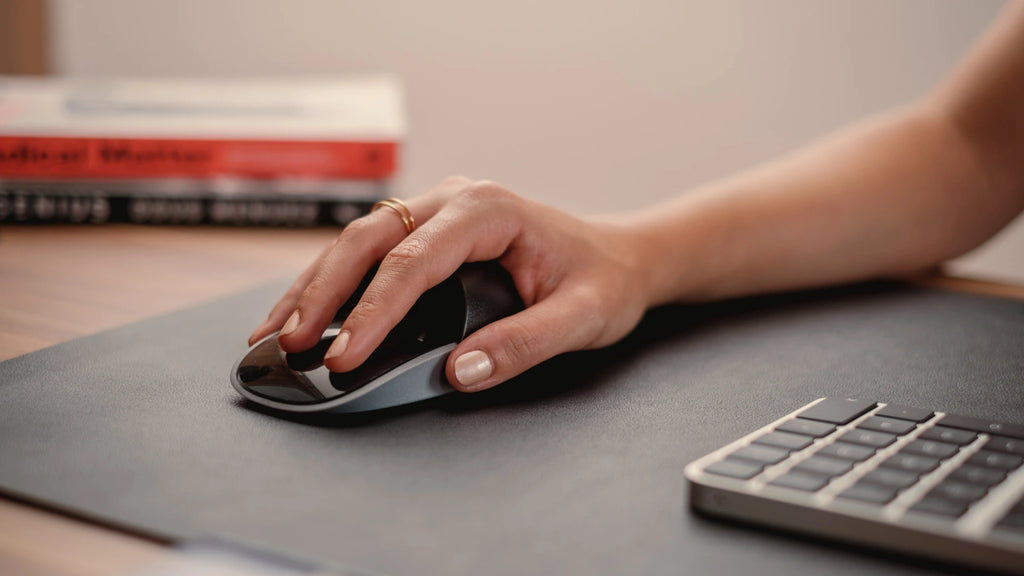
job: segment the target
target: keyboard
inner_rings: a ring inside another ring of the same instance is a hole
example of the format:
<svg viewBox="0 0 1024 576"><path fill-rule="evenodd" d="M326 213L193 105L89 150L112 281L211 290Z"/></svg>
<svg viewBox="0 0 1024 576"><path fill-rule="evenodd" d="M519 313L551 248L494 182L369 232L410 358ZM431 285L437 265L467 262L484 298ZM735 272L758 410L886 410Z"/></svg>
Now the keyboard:
<svg viewBox="0 0 1024 576"><path fill-rule="evenodd" d="M1024 575L1024 425L999 422L905 406L841 398L822 398L689 464L684 471L690 486L690 506L698 512L731 520L749 522L861 546L874 547L979 569Z"/></svg>

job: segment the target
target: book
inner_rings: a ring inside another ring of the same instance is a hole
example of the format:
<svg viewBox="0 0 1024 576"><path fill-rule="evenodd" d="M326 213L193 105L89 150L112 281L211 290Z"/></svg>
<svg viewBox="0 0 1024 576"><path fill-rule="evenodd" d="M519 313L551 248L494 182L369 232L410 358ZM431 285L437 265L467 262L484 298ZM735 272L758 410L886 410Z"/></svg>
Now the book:
<svg viewBox="0 0 1024 576"><path fill-rule="evenodd" d="M375 202L387 194L388 184L382 181L311 183L289 192L280 189L281 183L255 181L233 182L228 190L202 181L169 182L155 181L34 181L0 180L0 225L63 224L93 225L111 223L162 225L271 226L278 227L342 226L369 212Z"/></svg>
<svg viewBox="0 0 1024 576"><path fill-rule="evenodd" d="M395 173L405 126L401 87L393 77L322 79L120 79L98 80L0 77L0 177L37 178L219 178L387 179Z"/></svg>

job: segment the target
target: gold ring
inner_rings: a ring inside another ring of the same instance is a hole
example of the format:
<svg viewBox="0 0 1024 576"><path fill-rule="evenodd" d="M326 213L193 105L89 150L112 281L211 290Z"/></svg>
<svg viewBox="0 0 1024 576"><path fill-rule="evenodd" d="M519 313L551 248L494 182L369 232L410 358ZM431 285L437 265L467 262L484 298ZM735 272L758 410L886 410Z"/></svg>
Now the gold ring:
<svg viewBox="0 0 1024 576"><path fill-rule="evenodd" d="M401 219L408 233L411 234L416 228L416 224L411 212L406 204L401 200L397 198L389 198L378 202L371 208L371 213L383 207L386 207L394 211Z"/></svg>

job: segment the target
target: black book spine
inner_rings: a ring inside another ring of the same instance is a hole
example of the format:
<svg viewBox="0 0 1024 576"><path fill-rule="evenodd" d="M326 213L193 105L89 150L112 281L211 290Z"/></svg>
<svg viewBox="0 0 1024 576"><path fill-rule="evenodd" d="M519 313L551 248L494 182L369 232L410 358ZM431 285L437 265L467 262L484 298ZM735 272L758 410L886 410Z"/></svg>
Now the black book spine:
<svg viewBox="0 0 1024 576"><path fill-rule="evenodd" d="M156 225L302 227L342 226L369 212L376 199L336 198L306 195L247 196L242 195L190 194L164 195L93 191L60 191L41 189L9 188L0 184L0 224L36 225L45 224L68 224L95 225L109 223L126 223Z"/></svg>

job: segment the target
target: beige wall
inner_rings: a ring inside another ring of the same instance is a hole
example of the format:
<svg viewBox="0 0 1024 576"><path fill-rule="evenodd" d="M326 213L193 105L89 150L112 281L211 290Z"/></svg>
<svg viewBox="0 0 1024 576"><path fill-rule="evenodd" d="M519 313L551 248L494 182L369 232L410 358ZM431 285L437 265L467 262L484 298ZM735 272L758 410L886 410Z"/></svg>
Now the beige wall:
<svg viewBox="0 0 1024 576"><path fill-rule="evenodd" d="M444 176L456 172L498 180L524 194L581 214L641 206L780 154L852 120L905 103L936 83L997 12L1000 1L864 0L683 1L679 0L520 0L504 2L477 0L274 1L186 0L54 0L55 70L69 74L194 75L286 75L390 71L401 75L408 87L411 130L400 184L404 195L416 194ZM965 260L970 271L1024 278L1024 222L1020 222L984 251Z"/></svg>

